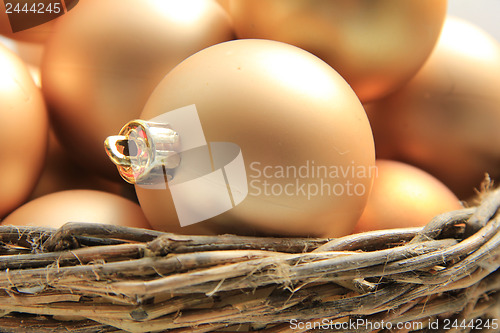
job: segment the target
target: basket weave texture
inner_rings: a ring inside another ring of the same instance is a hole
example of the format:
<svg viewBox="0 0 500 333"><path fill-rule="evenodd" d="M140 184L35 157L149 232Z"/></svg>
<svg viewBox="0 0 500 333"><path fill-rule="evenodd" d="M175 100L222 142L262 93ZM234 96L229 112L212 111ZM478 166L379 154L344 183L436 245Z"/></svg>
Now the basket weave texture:
<svg viewBox="0 0 500 333"><path fill-rule="evenodd" d="M46 228L0 226L0 332L210 332L221 331L306 332L312 327L323 331L346 332L388 332L387 325L407 322L417 324L409 328L394 329L389 332L437 332L500 331L491 324L500 318L500 189L484 194L478 206L443 214L433 219L426 227L376 231L333 239L272 238L225 235L219 236L184 236L148 230L87 223L69 223L57 230ZM471 321L489 323L487 327L452 325ZM339 323L366 322L355 329ZM368 323L385 323L385 328L376 329ZM430 324L438 321L441 325L438 330Z"/></svg>

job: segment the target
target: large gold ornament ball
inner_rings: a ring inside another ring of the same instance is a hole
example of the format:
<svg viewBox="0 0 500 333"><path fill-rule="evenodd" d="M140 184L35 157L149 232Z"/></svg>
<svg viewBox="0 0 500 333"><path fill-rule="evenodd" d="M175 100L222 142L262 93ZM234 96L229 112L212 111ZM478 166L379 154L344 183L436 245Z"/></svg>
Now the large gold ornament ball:
<svg viewBox="0 0 500 333"><path fill-rule="evenodd" d="M248 195L239 205L213 219L193 225L193 228L209 228L219 226L218 232L259 233L290 235L345 235L351 232L365 205L372 181L372 169L374 165L374 149L373 138L366 114L358 98L342 77L326 63L310 53L296 47L276 41L247 39L222 43L203 50L185 60L164 78L150 97L140 118L149 120L168 111L195 104L207 142L232 142L240 147L244 162L248 184ZM169 189L152 189L136 184L136 190L140 204L153 228L179 232L195 232L180 226ZM198 200L200 210L207 201L196 193L192 193L193 200ZM191 167L182 160L178 170Z"/></svg>

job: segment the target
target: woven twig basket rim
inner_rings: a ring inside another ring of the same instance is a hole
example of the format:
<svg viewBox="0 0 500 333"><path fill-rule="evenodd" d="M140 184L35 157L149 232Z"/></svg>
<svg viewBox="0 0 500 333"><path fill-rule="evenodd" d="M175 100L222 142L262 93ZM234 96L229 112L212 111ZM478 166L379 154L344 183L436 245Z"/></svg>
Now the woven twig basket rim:
<svg viewBox="0 0 500 333"><path fill-rule="evenodd" d="M210 332L224 329L249 331L258 329L267 332L297 332L322 322L339 323L363 320L375 323L420 323L419 332L429 330L429 323L447 320L500 319L500 232L500 188L485 195L478 206L439 215L423 228L405 228L356 234L336 239L246 237L232 235L210 236L185 236L149 230L87 223L69 223L59 229L6 226L0 226L0 290L0 329L6 332L30 331L37 332L111 332L124 330L131 332ZM370 332L369 327L357 327L356 332ZM338 333L350 331L339 326Z"/></svg>

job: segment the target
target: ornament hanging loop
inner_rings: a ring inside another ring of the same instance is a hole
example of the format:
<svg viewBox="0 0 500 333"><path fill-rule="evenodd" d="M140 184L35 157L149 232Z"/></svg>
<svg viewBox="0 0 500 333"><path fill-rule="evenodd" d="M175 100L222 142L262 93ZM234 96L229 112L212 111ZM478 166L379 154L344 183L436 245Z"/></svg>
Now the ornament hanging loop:
<svg viewBox="0 0 500 333"><path fill-rule="evenodd" d="M104 144L106 152L111 160L117 167L119 172L123 179L130 183L146 185L157 184L173 178L176 169L180 163L179 147L180 143L179 135L167 124L158 123L141 120L133 120L126 124L120 131L118 135L110 136L105 140Z"/></svg>

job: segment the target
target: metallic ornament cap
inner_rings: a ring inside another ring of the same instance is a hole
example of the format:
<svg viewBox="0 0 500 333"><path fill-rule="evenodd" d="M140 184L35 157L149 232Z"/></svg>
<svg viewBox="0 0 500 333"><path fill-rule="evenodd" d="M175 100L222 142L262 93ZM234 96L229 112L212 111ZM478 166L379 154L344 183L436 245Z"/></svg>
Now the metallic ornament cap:
<svg viewBox="0 0 500 333"><path fill-rule="evenodd" d="M110 136L105 140L104 144L106 152L113 163L117 165L118 170L123 179L130 183L147 185L170 180L174 177L175 170L180 164L181 159L179 153L180 140L179 135L167 124L158 123L141 120L132 120L125 125L120 131L118 135Z"/></svg>

